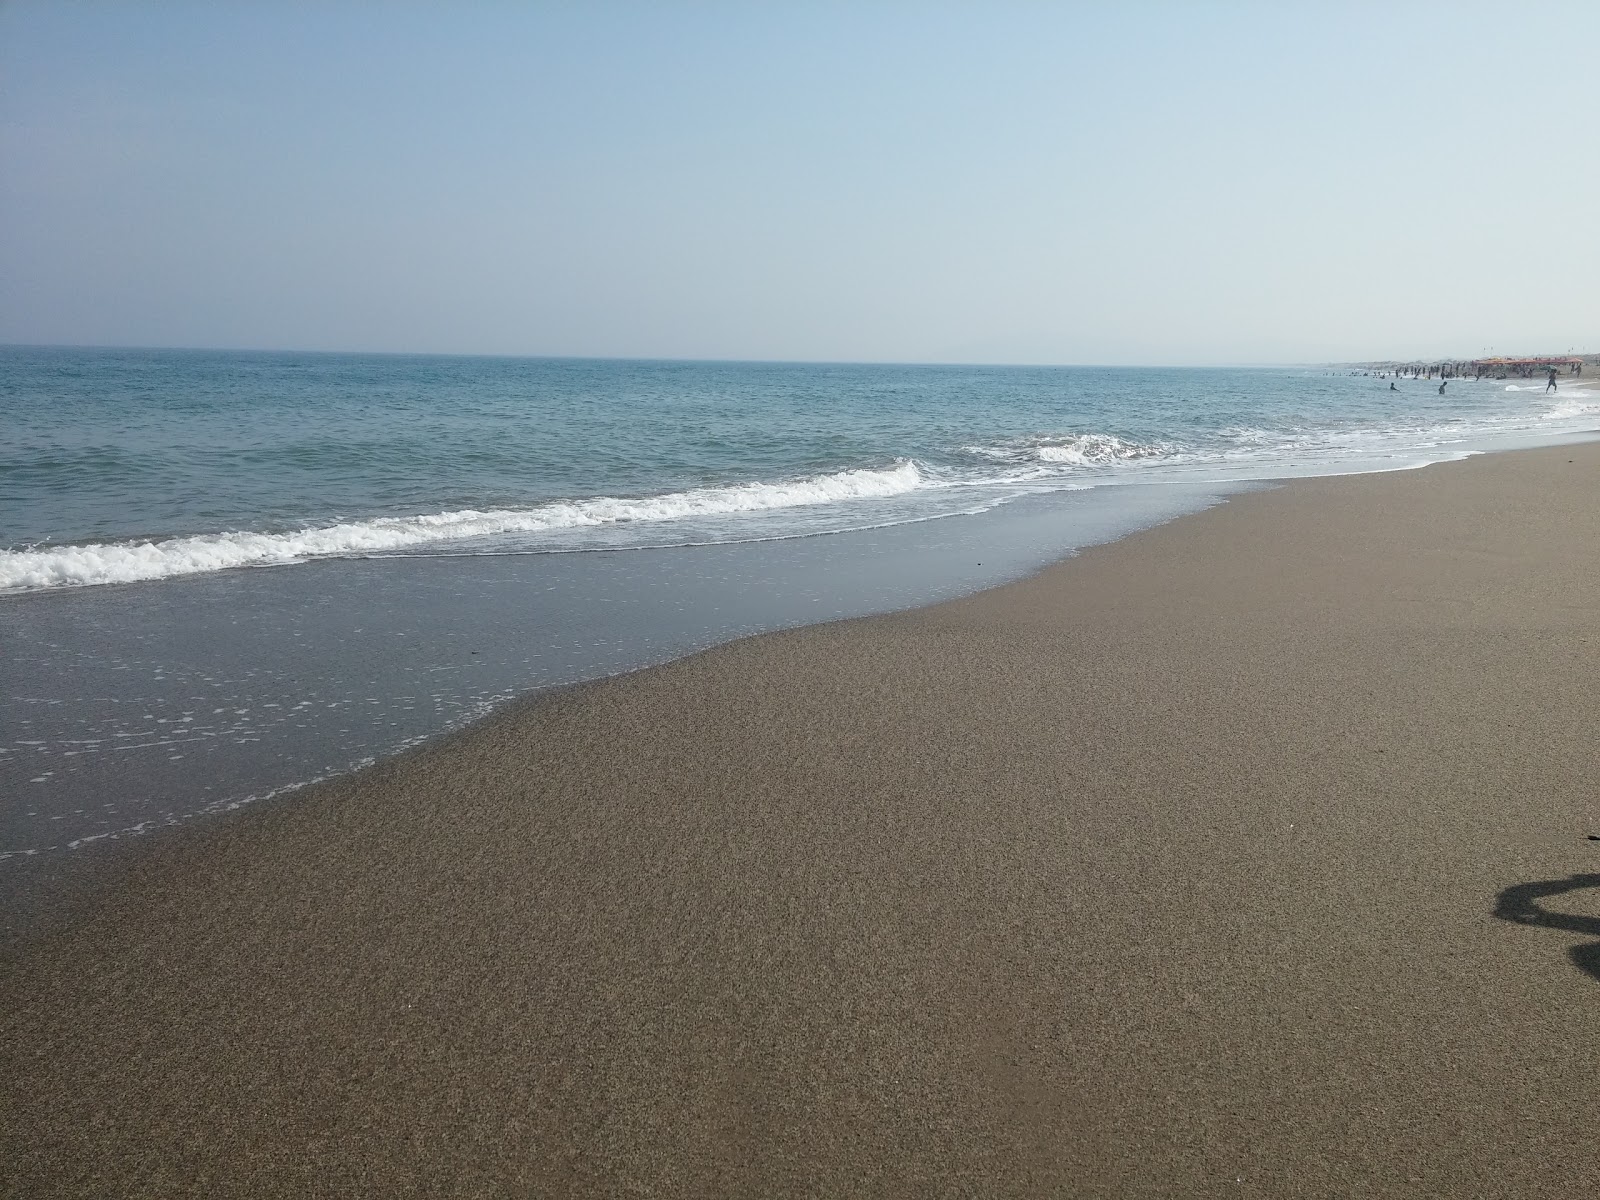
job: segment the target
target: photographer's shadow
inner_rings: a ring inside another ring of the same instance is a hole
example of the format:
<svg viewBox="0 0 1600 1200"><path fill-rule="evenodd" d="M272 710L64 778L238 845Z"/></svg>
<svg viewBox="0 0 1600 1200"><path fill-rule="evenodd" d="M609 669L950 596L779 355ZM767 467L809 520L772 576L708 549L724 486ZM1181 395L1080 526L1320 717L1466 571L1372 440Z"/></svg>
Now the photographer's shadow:
<svg viewBox="0 0 1600 1200"><path fill-rule="evenodd" d="M1541 899L1583 889L1600 889L1600 874L1575 874L1565 879L1530 882L1509 887L1499 892L1493 916L1519 924L1556 929L1600 939L1600 917L1546 911L1537 904ZM1568 954L1575 966L1600 982L1600 941L1594 941L1569 948Z"/></svg>

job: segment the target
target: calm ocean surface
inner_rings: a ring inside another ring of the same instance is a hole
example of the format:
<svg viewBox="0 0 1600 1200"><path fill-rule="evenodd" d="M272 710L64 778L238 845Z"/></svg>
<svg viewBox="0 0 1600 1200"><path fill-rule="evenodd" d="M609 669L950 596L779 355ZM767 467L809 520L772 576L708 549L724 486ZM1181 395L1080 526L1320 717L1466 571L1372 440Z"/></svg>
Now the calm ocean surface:
<svg viewBox="0 0 1600 1200"><path fill-rule="evenodd" d="M1571 383L1547 399L1540 385L1453 381L1443 397L1428 380L1388 383L1313 369L1243 370L851 366L7 348L0 351L0 592L151 580L238 567L385 554L487 554L748 541L845 530L981 511L1030 494L1135 481L1244 479L1418 465L1513 435L1542 436L1592 425L1597 393Z"/></svg>
<svg viewBox="0 0 1600 1200"><path fill-rule="evenodd" d="M0 860L10 872L58 853L177 824L351 769L463 724L518 694L653 664L745 634L926 603L1016 578L1075 550L1204 506L1255 481L1301 475L1403 468L1491 449L1570 438L1597 426L1600 389L1565 380L1556 394L1524 381L1397 382L1316 369L1147 369L804 365L0 348Z"/></svg>

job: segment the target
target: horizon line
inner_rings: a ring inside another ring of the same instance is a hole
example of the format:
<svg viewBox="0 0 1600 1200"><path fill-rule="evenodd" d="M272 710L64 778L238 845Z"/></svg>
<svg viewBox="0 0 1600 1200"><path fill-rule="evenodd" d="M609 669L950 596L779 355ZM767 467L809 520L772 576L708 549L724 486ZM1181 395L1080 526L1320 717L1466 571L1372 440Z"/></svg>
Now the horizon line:
<svg viewBox="0 0 1600 1200"><path fill-rule="evenodd" d="M697 356L576 354L474 351L335 349L321 348L159 345L130 343L0 342L2 349L141 351L191 353L459 358L567 361L753 365L949 367L1137 369L1253 369L1308 367L1349 367L1398 362L1473 361L1459 356L1427 356L1404 358L1356 360L1289 360L1157 363L1092 361L1079 362L942 360L718 357ZM1588 352L1568 351L1571 356L1592 357Z"/></svg>

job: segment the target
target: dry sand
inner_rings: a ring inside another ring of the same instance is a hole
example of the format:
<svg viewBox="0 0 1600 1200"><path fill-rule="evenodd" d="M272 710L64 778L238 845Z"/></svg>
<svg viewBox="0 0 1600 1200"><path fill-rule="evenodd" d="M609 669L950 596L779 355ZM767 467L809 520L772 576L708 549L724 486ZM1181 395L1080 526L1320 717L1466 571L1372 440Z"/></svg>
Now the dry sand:
<svg viewBox="0 0 1600 1200"><path fill-rule="evenodd" d="M1394 475L1310 481L1246 497L1065 562L1026 582L915 612L767 636L514 709L425 751L139 851L114 889L4 965L1 1171L12 1195L770 1195L1579 1196L1600 1194L1600 957L1600 793L1600 445L1507 454ZM1578 875L1584 887L1536 899L1533 884Z"/></svg>

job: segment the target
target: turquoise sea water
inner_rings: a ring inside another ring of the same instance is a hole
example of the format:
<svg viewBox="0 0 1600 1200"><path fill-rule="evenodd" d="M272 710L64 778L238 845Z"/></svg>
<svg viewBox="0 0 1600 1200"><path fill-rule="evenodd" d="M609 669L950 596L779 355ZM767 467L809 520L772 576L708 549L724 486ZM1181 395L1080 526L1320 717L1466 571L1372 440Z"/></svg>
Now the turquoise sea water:
<svg viewBox="0 0 1600 1200"><path fill-rule="evenodd" d="M986 510L1026 495L1134 481L1243 479L1416 465L1508 438L1542 437L1592 425L1600 395L1571 380L1553 395L1527 383L1453 381L1442 397L1430 380L1387 381L1323 369L1144 369L767 364L0 348L0 592L145 580L323 558L395 554L489 554L759 540L884 525Z"/></svg>

